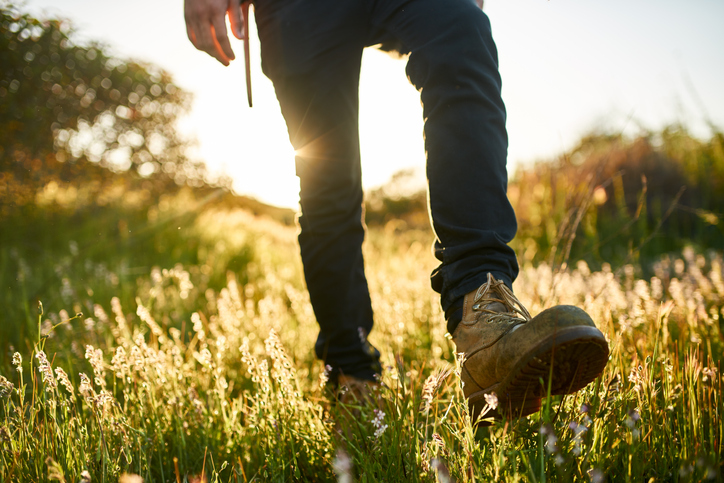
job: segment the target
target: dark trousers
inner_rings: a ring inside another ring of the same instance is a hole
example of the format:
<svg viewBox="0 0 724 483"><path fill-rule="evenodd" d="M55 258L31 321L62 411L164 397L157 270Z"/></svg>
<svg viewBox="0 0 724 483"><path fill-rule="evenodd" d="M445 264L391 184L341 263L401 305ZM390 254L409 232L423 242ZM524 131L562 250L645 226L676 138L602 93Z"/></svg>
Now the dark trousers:
<svg viewBox="0 0 724 483"><path fill-rule="evenodd" d="M335 371L371 380L379 370L379 354L366 340L374 322L361 251L364 234L358 122L358 88L361 58L364 47L393 37L410 53L406 71L411 82L422 95L430 213L435 234L435 255L441 263L431 276L432 288L440 293L444 311L486 281L487 272L511 285L519 270L515 255L508 245L517 230L515 215L507 197L505 109L500 94L501 87L496 51L487 16L470 0L255 0L255 13L261 44L263 71L273 82L296 154L296 172L300 179L301 229L299 240L307 288L321 330L314 351Z"/></svg>

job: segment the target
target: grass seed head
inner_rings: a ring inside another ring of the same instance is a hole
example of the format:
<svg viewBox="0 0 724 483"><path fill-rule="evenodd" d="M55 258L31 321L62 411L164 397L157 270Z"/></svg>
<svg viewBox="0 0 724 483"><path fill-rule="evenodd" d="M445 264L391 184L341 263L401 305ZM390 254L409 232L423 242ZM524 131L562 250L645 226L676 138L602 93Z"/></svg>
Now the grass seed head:
<svg viewBox="0 0 724 483"><path fill-rule="evenodd" d="M13 355L12 359L12 363L16 368L17 372L22 372L22 357L20 353L16 352Z"/></svg>
<svg viewBox="0 0 724 483"><path fill-rule="evenodd" d="M14 384L12 383L3 376L0 375L0 398L3 398L8 395L11 394L14 388Z"/></svg>
<svg viewBox="0 0 724 483"><path fill-rule="evenodd" d="M38 369L42 376L43 381L49 389L57 389L57 383L54 376L46 355L43 351L37 351L36 357L38 360Z"/></svg>
<svg viewBox="0 0 724 483"><path fill-rule="evenodd" d="M58 381L66 390L70 395L74 395L74 388L69 379L65 371L61 367L56 367L55 370L56 377Z"/></svg>

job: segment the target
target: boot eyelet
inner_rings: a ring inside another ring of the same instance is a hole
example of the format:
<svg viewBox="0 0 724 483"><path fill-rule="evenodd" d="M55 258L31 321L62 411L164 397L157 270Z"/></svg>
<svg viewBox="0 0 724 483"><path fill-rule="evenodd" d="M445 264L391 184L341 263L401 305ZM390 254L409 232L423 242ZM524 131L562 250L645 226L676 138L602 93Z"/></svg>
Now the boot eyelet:
<svg viewBox="0 0 724 483"><path fill-rule="evenodd" d="M472 310L475 311L479 311L481 307L481 305L480 304L476 304L472 306Z"/></svg>

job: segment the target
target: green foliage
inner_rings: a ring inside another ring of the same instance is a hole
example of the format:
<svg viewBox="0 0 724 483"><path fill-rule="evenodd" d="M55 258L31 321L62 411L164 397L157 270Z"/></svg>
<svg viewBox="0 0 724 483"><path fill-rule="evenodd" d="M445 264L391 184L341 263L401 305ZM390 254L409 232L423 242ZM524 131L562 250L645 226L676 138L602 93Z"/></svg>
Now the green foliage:
<svg viewBox="0 0 724 483"><path fill-rule="evenodd" d="M700 254L689 248L676 259L661 259L651 280L637 279L632 265L616 276L608 268L592 273L582 261L573 269L556 273L547 264L525 264L515 287L520 299L534 314L553 304L574 304L586 310L609 337L612 356L602 377L574 396L550 398L539 414L473 431L457 378L453 344L447 339L437 298L429 289L428 274L434 263L429 253L430 232L371 230L366 248L367 272L376 320L371 342L381 350L385 369L375 403L364 407L335 404L325 389L321 364L314 361L313 350L317 327L304 285L294 228L208 203L181 237L169 240L166 250L185 252L184 265L141 269L125 285L106 288L106 275L100 272L67 279L71 287L100 287L93 295L80 291L46 303L40 315L32 305L36 337L0 370L0 479L16 481L78 481L85 470L94 481L117 481L122 472L139 474L146 482L175 480L177 472L182 482L204 473L209 481L333 481L345 473L357 481L437 481L447 472L458 481L649 481L721 481L724 428L722 389L724 264L721 253ZM228 259L213 263L193 251L250 246L249 259L237 274L225 272ZM58 286L40 291L42 300L52 300ZM189 205L168 197L166 207ZM75 305L87 313L74 319ZM116 254L106 251L109 267ZM338 420L345 430L334 429Z"/></svg>
<svg viewBox="0 0 724 483"><path fill-rule="evenodd" d="M382 351L385 370L373 405L336 404L313 352L317 326L305 287L289 211L274 210L208 186L181 189L178 184L204 185L203 167L189 162L171 125L187 99L161 71L108 58L100 46L74 46L62 21L40 22L3 5L0 11L0 182L0 285L0 479L4 481L117 481L129 472L148 481L453 481L650 481L723 481L724 406L721 371L724 358L724 262L721 251L706 251L701 247L721 247L723 140L720 132L704 143L675 128L632 141L615 136L592 136L566 156L519 173L510 185L521 228L517 246L523 266L515 291L533 314L555 304L575 304L588 312L611 341L611 358L603 376L574 396L549 398L538 415L474 430L457 380L454 347L446 335L438 298L428 287L433 264L423 196L404 193L405 175L370 197L368 221L387 225L369 232L365 255L376 324L370 339ZM650 260L653 275L642 279L639 261ZM287 226L249 213L248 208L286 222ZM604 260L618 262L615 273Z"/></svg>
<svg viewBox="0 0 724 483"><path fill-rule="evenodd" d="M516 248L527 260L546 260L556 264L583 259L597 266L606 261L615 265L643 261L646 266L663 253L678 251L688 244L703 248L724 248L724 198L718 195L724 187L724 136L716 130L709 141L696 140L681 127L674 127L629 141L621 136L595 135L582 139L578 146L555 161L543 162L519 171L510 183L509 194L519 220L519 231Z"/></svg>
<svg viewBox="0 0 724 483"><path fill-rule="evenodd" d="M557 158L519 168L510 181L508 195L516 212L519 228L513 247L523 260L534 262L546 261L557 266L583 259L596 268L608 263L618 266L633 262L647 269L663 253L679 251L690 244L700 248L724 249L724 152L724 134L714 128L710 139L705 141L694 138L682 126L669 128L630 140L618 135L595 134L583 138L575 148ZM429 229L426 192L409 190L411 173L399 172L387 185L368 194L366 204L366 221L371 227L390 223L399 229L401 220L404 226Z"/></svg>
<svg viewBox="0 0 724 483"><path fill-rule="evenodd" d="M117 297L125 305L134 304L139 277L148 275L152 271L172 270L178 266L192 267L181 277L190 276L201 296L207 288L218 290L226 284L226 269L235 270L242 276L252 255L252 244L242 234L221 244L209 235L210 231L203 225L211 212L225 204L228 194L220 190L206 192L187 189L153 198L148 189L128 190L121 183L111 187L104 197L86 205L79 203L62 204L84 197L82 188L72 195L58 187L52 194L45 191L47 197L32 215L5 217L0 235L0 280L4 288L0 295L4 309L0 314L0 340L20 348L38 336L35 309L39 299L56 312L62 308L71 313L93 314L95 305ZM204 304L193 297L178 300L175 322L179 322ZM7 351L0 352L0 363L7 360Z"/></svg>
<svg viewBox="0 0 724 483"><path fill-rule="evenodd" d="M188 107L189 96L173 84L168 73L151 66L109 57L101 44L78 45L73 42L71 28L67 22L58 20L41 21L21 12L11 4L3 3L0 7L0 183L0 216L32 205L38 192L50 183L89 188L97 195L120 178L130 180L145 179L153 184L157 192L185 183L198 186L213 182L228 186L228 179L210 180L203 165L186 158L187 142L180 138L175 129L177 117Z"/></svg>

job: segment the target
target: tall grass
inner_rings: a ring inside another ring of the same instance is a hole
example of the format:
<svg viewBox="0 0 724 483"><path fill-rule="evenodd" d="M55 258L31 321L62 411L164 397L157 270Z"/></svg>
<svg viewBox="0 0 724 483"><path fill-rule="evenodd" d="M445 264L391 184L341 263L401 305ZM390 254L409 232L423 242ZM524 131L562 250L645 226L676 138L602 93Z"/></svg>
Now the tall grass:
<svg viewBox="0 0 724 483"><path fill-rule="evenodd" d="M545 263L524 263L514 291L533 313L557 303L576 304L589 312L610 340L612 355L603 376L574 396L549 398L538 415L473 430L457 379L453 344L446 335L437 299L428 286L432 261L429 231L399 230L394 224L370 231L365 249L376 324L370 341L382 351L384 370L375 404L357 407L335 404L322 365L313 358L316 324L303 283L294 230L241 210L211 207L186 213L182 197L165 201L185 223L182 236L167 239L163 254L194 252L181 264L169 257L113 286L106 272L83 271L83 281L65 274L72 292L59 285L37 290L44 306L28 303L31 321L5 319L5 325L22 330L28 343L11 349L4 338L7 361L0 370L0 477L4 481L117 481L133 473L148 481L650 481L722 481L724 418L722 387L724 272L722 254L688 249L657 261L654 276L642 280L634 265L591 271L584 261L560 271ZM46 259L25 256L14 262L25 267L24 284L40 284L35 278L53 271ZM75 227L66 224L63 236L75 239L74 229L90 231L119 220L88 220ZM61 245L48 253L48 258L85 260L82 253ZM234 252L245 254L236 272L224 270ZM108 255L107 266L118 266L127 254ZM336 421L344 421L344 430L336 431Z"/></svg>

